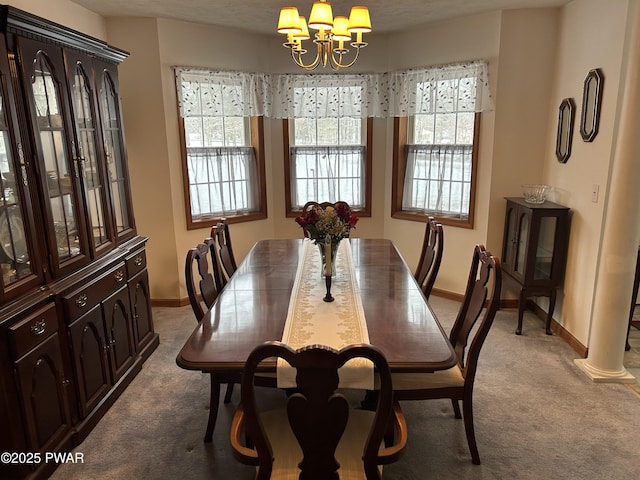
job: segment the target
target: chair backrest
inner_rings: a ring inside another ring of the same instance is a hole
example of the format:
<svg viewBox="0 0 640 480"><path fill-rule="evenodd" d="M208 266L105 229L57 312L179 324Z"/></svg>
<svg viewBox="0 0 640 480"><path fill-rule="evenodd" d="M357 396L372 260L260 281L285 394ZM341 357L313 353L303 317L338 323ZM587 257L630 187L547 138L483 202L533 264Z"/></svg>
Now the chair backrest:
<svg viewBox="0 0 640 480"><path fill-rule="evenodd" d="M348 211L352 211L348 203L343 201L336 201L335 203L329 202L323 202L309 201L303 206L302 211L302 216L312 209L317 208L322 208L323 210L328 207L332 207L335 209L345 208ZM308 231L303 228L303 236L308 238L309 234Z"/></svg>
<svg viewBox="0 0 640 480"><path fill-rule="evenodd" d="M265 433L256 404L253 378L261 361L271 357L282 358L297 370L297 391L287 399L287 415L290 426L302 451L303 459L298 465L301 479L337 479L340 466L335 457L336 449L347 424L351 408L347 399L342 393L336 392L339 381L338 369L350 359L360 357L371 360L380 378L380 393L375 416L370 428L363 452L357 452L358 463L362 459L366 479L379 479L379 450L391 418L393 402L390 370L384 355L374 346L366 344L348 346L339 351L326 346L316 345L305 347L295 351L282 342L268 342L255 348L246 361L242 382L241 406L245 416L245 430L258 454L258 478L270 478L273 459L271 444Z"/></svg>
<svg viewBox="0 0 640 480"><path fill-rule="evenodd" d="M442 226L434 217L430 216L426 225L421 254L415 274L416 280L420 286L426 298L429 298L439 270L443 254L444 244L444 234Z"/></svg>
<svg viewBox="0 0 640 480"><path fill-rule="evenodd" d="M237 266L232 247L229 227L225 219L221 219L211 230L211 237L215 239L217 246L217 253L221 265L224 270L224 274L222 278L224 285L233 274L237 270Z"/></svg>
<svg viewBox="0 0 640 480"><path fill-rule="evenodd" d="M215 253L212 249L214 242L212 238L207 238L204 242L199 244L195 247L190 249L187 253L185 264L185 273L186 285L190 302L196 318L198 322L203 318L206 312L213 304L222 288L220 267ZM204 302L206 309L203 307L202 302Z"/></svg>
<svg viewBox="0 0 640 480"><path fill-rule="evenodd" d="M473 381L475 374L480 351L499 307L502 278L501 273L500 260L484 249L484 245L475 245L467 286L462 304L449 336L451 342L458 357L459 364L465 378L465 383ZM469 345L469 338L474 326L479 319L479 323ZM489 292L489 283L491 279L491 286L490 298L487 300Z"/></svg>

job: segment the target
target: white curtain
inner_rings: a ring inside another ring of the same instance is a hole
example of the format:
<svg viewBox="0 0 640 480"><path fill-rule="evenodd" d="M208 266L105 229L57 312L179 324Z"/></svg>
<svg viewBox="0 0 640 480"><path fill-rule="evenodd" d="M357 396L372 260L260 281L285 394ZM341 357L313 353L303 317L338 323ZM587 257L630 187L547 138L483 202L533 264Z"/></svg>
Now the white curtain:
<svg viewBox="0 0 640 480"><path fill-rule="evenodd" d="M211 116L263 116L271 118L330 117L357 116L361 118L407 116L419 113L469 111L481 112L493 109L489 91L487 61L477 61L385 73L341 74L277 74L213 71L184 67L175 67L180 114L184 117L205 113ZM330 90L323 91L322 87L335 87Z"/></svg>
<svg viewBox="0 0 640 480"><path fill-rule="evenodd" d="M301 208L310 199L316 199L333 202L340 200L347 202L352 208L364 208L365 174L364 161L366 157L365 146L305 146L291 147L291 162L292 176L295 180L292 191L294 191L293 206Z"/></svg>
<svg viewBox="0 0 640 480"><path fill-rule="evenodd" d="M252 147L207 147L203 148L188 148L187 153L187 166L189 174L189 184L192 216L208 215L213 212L224 215L234 215L255 211L258 204L257 194L259 190L254 187L257 183L257 172L254 151Z"/></svg>
<svg viewBox="0 0 640 480"><path fill-rule="evenodd" d="M434 212L456 218L468 219L472 169L472 145L406 145L407 160L403 196L403 211Z"/></svg>

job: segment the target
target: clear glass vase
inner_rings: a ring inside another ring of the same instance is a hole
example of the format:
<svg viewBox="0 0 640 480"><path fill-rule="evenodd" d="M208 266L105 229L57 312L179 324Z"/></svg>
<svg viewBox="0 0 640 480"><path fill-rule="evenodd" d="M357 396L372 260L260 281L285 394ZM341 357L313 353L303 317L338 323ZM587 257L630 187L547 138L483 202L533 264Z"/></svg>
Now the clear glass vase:
<svg viewBox="0 0 640 480"><path fill-rule="evenodd" d="M325 242L320 242L316 244L318 246L321 258L321 278L325 278L328 272L327 267L327 250ZM330 246L330 272L332 277L336 276L335 275L335 261L338 248L340 240L332 240Z"/></svg>

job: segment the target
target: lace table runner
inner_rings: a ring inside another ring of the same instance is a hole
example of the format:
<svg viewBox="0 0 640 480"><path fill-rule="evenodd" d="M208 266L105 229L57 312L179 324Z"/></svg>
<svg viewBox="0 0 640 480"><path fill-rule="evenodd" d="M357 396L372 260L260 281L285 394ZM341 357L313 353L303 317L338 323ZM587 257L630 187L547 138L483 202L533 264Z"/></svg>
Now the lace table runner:
<svg viewBox="0 0 640 480"><path fill-rule="evenodd" d="M359 343L370 343L358 286L356 282L349 240L344 238L340 243L336 256L335 275L332 279L331 293L335 300L331 302L323 302L326 291L325 281L321 273L321 260L318 246L305 238L303 252L299 261L288 310L282 341L295 349L308 345L326 345L339 350L347 345ZM341 388L373 389L373 367L371 361L364 359L351 359L339 372ZM278 387L283 388L295 387L295 370L285 361L279 358L277 372Z"/></svg>

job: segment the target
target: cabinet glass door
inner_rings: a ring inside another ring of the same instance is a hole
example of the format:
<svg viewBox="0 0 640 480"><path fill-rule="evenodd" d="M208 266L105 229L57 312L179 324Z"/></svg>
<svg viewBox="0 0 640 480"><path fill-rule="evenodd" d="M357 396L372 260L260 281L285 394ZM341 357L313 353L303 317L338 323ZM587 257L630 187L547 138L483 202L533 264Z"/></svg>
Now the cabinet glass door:
<svg viewBox="0 0 640 480"><path fill-rule="evenodd" d="M60 262L80 254L79 233L76 204L73 192L73 182L69 156L65 144L65 134L62 109L60 103L60 95L48 64L39 53L31 86L35 103L40 140L46 174L48 197L52 213L58 257Z"/></svg>
<svg viewBox="0 0 640 480"><path fill-rule="evenodd" d="M39 174L42 193L42 210L44 217L43 231L47 238L51 276L58 277L68 273L88 263L90 259L83 199L78 171L74 163L73 144L73 125L70 113L70 94L66 80L64 59L61 47L41 43L36 40L18 38L24 89L29 105L29 117L34 133L34 155L40 168Z"/></svg>
<svg viewBox="0 0 640 480"><path fill-rule="evenodd" d="M552 273L552 268L556 233L557 217L548 216L540 218L540 229L537 244L534 275L534 280L546 280L551 279Z"/></svg>
<svg viewBox="0 0 640 480"><path fill-rule="evenodd" d="M110 190L116 223L116 233L119 240L132 235L134 226L132 212L128 179L128 173L126 169L126 160L123 146L123 137L119 98L116 80L109 67L102 68L100 84L100 103L102 126L109 179L111 186Z"/></svg>
<svg viewBox="0 0 640 480"><path fill-rule="evenodd" d="M108 213L105 208L108 203L105 186L105 174L98 156L97 145L98 132L96 122L100 121L96 114L96 109L90 81L91 64L90 59L86 59L67 54L71 59L69 69L73 70L70 80L72 92L74 118L76 127L76 155L84 185L85 203L88 215L90 233L89 237L90 245L95 257L101 251L105 251L111 248L113 235Z"/></svg>
<svg viewBox="0 0 640 480"><path fill-rule="evenodd" d="M0 83L0 267L1 271L0 282L0 301L5 301L18 296L42 283L43 273L38 246L35 242L35 224L32 206L32 188L35 180L32 163L27 161L19 130L13 85L9 80L11 71L15 71L15 60L7 55L5 48L5 39L0 34L0 79L4 79Z"/></svg>
<svg viewBox="0 0 640 480"><path fill-rule="evenodd" d="M0 183L1 193L0 202L0 264L2 271L2 284L6 287L19 280L33 274L31 256L29 251L25 229L25 215L18 188L18 182L22 182L22 171L16 171L14 167L15 163L12 157L10 134L6 106L0 90Z"/></svg>
<svg viewBox="0 0 640 480"><path fill-rule="evenodd" d="M530 216L521 212L519 219L519 227L517 243L517 250L516 259L514 267L514 271L524 276L526 265L527 245L529 233Z"/></svg>
<svg viewBox="0 0 640 480"><path fill-rule="evenodd" d="M517 233L516 228L516 209L511 207L507 206L507 210L504 243L504 250L503 257L508 269L512 269L516 259L514 257L515 253L516 237Z"/></svg>

